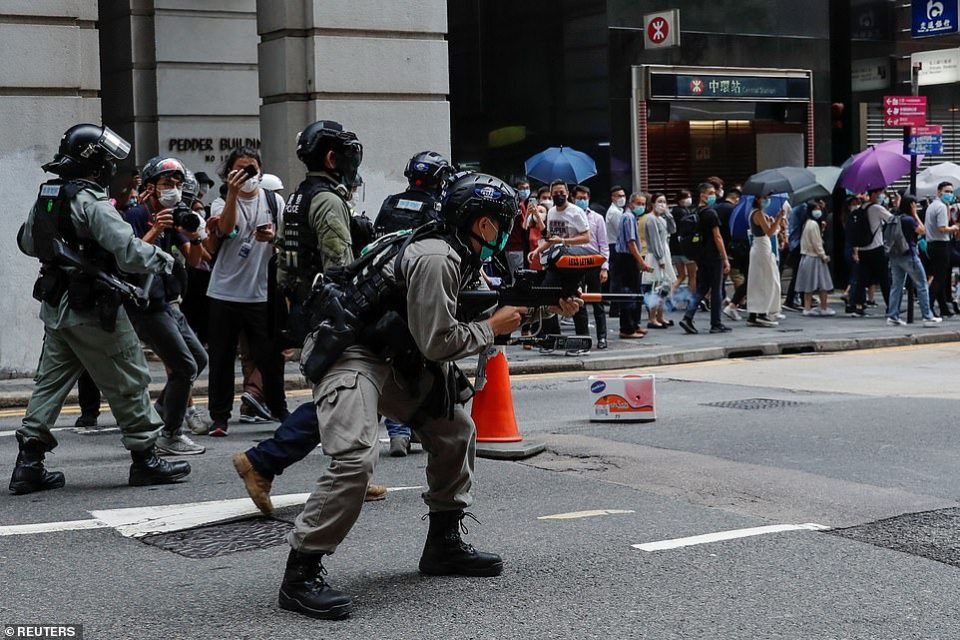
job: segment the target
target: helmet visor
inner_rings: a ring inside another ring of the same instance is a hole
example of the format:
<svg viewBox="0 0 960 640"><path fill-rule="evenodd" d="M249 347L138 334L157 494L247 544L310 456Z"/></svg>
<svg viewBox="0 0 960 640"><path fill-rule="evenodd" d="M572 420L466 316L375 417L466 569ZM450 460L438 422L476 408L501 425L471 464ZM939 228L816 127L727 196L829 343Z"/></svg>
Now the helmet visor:
<svg viewBox="0 0 960 640"><path fill-rule="evenodd" d="M127 157L131 148L131 145L108 127L104 126L102 134L97 144L98 147L102 149L115 160L122 160Z"/></svg>

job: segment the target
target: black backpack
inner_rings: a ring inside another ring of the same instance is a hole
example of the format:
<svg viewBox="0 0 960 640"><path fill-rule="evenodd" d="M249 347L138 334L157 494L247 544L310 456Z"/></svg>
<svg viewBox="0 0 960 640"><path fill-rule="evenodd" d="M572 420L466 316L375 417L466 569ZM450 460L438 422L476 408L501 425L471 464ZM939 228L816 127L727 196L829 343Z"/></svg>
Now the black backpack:
<svg viewBox="0 0 960 640"><path fill-rule="evenodd" d="M677 233L678 243L682 254L689 259L694 259L699 254L702 243L700 231L700 221L698 212L694 210L686 211L677 222Z"/></svg>
<svg viewBox="0 0 960 640"><path fill-rule="evenodd" d="M868 211L870 205L865 205L859 207L848 214L847 222L844 230L847 240L851 246L856 248L868 246L874 241L875 231L871 228L869 220Z"/></svg>

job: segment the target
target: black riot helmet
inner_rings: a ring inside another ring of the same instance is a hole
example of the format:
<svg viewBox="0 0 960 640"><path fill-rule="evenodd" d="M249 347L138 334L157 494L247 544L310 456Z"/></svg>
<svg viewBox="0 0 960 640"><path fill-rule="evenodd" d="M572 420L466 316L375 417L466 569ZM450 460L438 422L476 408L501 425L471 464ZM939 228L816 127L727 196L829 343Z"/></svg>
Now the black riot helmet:
<svg viewBox="0 0 960 640"><path fill-rule="evenodd" d="M355 133L345 130L339 122L322 120L311 124L298 134L296 150L297 156L307 167L311 171L326 171L325 158L328 152L333 152L335 167L334 171L346 188L352 188L356 182L358 169L362 161L363 147Z"/></svg>
<svg viewBox="0 0 960 640"><path fill-rule="evenodd" d="M179 159L173 157L155 156L147 161L144 165L140 173L140 177L144 184L156 183L161 177L170 176L176 177L184 182L188 171Z"/></svg>
<svg viewBox="0 0 960 640"><path fill-rule="evenodd" d="M464 234L468 234L481 244L480 260L485 260L504 249L519 209L516 191L501 179L485 174L463 172L454 176L441 205L442 216L447 226L456 231L459 237L464 241ZM475 219L486 215L498 223L498 238L493 242L488 241L469 229Z"/></svg>
<svg viewBox="0 0 960 640"><path fill-rule="evenodd" d="M404 175L407 179L411 188L419 188L439 191L444 187L447 180L455 172L455 168L439 153L432 151L423 151L413 156L409 161L404 171Z"/></svg>
<svg viewBox="0 0 960 640"><path fill-rule="evenodd" d="M62 136L58 151L53 160L42 167L44 171L56 174L65 179L73 179L94 176L98 183L105 187L115 172L115 161L126 159L131 147L129 143L107 127L84 123L69 128Z"/></svg>

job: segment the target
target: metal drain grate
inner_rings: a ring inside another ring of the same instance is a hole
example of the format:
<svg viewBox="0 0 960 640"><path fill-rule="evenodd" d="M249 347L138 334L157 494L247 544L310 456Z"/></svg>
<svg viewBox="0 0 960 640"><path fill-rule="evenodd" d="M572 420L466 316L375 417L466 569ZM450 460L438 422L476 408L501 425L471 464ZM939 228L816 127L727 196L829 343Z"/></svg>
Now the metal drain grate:
<svg viewBox="0 0 960 640"><path fill-rule="evenodd" d="M941 510L908 514L844 529L829 530L825 533L925 558L960 568L960 507Z"/></svg>
<svg viewBox="0 0 960 640"><path fill-rule="evenodd" d="M701 406L747 410L759 410L808 405L810 403L786 400L759 398L750 398L740 400L724 401L709 403L702 403Z"/></svg>
<svg viewBox="0 0 960 640"><path fill-rule="evenodd" d="M262 549L284 544L287 534L293 527L292 523L281 519L261 517L239 521L210 525L186 530L147 536L138 539L142 542L193 559L211 558L241 552Z"/></svg>

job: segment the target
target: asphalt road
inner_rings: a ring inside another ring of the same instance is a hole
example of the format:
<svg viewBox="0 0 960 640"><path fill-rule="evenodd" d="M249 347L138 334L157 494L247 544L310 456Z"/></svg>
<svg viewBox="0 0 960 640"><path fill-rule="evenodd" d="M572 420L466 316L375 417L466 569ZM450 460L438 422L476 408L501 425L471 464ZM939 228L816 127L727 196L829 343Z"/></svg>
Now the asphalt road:
<svg viewBox="0 0 960 640"><path fill-rule="evenodd" d="M722 361L657 369L657 422L646 424L590 424L590 387L582 375L555 374L514 379L514 400L524 435L548 442L548 452L521 463L478 460L474 512L483 524L469 526L468 542L504 555L505 575L495 579L421 577L415 569L426 528L418 490L401 490L367 506L347 541L326 564L333 584L355 595L356 611L346 622L313 621L277 609L276 594L287 550L281 545L201 559L189 558L124 535L114 528L28 533L10 526L92 520L91 511L236 499L246 496L228 461L230 454L269 434L273 427L237 425L226 440L203 439L208 454L190 459L195 470L187 483L159 488L125 487L128 459L115 432L84 436L64 428L50 466L67 473L65 489L22 497L0 494L0 623L84 623L86 638L797 638L955 638L960 636L960 502L960 442L956 421L960 346L937 345L850 353ZM404 459L382 457L375 479L392 487L422 486L425 455L419 451ZM749 528L810 523L830 530L799 529L724 540L697 538L657 552L631 546ZM276 480L274 495L308 492L325 461L319 450ZM0 414L0 466L5 480L15 458L15 415ZM741 409L710 405L762 398L769 408ZM548 520L542 516L608 510L618 512Z"/></svg>

